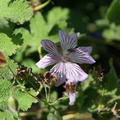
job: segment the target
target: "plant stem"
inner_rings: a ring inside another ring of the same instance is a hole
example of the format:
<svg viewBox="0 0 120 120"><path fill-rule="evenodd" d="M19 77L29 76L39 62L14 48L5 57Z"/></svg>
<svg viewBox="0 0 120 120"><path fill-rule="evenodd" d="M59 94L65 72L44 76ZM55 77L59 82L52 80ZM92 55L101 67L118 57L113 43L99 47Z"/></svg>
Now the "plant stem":
<svg viewBox="0 0 120 120"><path fill-rule="evenodd" d="M51 88L49 86L48 91L48 102L50 102L50 98Z"/></svg>
<svg viewBox="0 0 120 120"><path fill-rule="evenodd" d="M36 115L36 112L21 112L18 114L22 117L27 116L31 116Z"/></svg>
<svg viewBox="0 0 120 120"><path fill-rule="evenodd" d="M45 96L46 94L46 99L48 102L48 95L47 88L44 84Z"/></svg>
<svg viewBox="0 0 120 120"><path fill-rule="evenodd" d="M68 97L62 97L58 99L54 102L53 103L49 103L49 105L53 105L62 100L68 99Z"/></svg>
<svg viewBox="0 0 120 120"><path fill-rule="evenodd" d="M51 1L52 0L49 0L47 1L41 5L38 6L33 9L33 11L37 11L40 10L48 5Z"/></svg>
<svg viewBox="0 0 120 120"><path fill-rule="evenodd" d="M40 86L36 93L38 95L42 90L43 89L43 85L40 84Z"/></svg>

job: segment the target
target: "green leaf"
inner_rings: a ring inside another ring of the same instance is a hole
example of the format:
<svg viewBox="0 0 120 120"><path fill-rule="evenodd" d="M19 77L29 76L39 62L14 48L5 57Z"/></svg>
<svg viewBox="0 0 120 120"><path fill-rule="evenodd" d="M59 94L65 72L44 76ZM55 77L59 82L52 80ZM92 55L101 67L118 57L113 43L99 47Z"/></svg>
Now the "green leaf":
<svg viewBox="0 0 120 120"><path fill-rule="evenodd" d="M52 113L53 112L49 113L48 112L47 120L62 120L61 116L60 116L59 112L55 111Z"/></svg>
<svg viewBox="0 0 120 120"><path fill-rule="evenodd" d="M109 20L104 18L102 19L100 19L96 21L96 25L100 27L110 26L109 25Z"/></svg>
<svg viewBox="0 0 120 120"><path fill-rule="evenodd" d="M106 16L111 22L114 22L119 24L120 22L120 0L113 0L113 1L108 9Z"/></svg>
<svg viewBox="0 0 120 120"><path fill-rule="evenodd" d="M120 41L120 25L111 24L110 27L110 28L104 30L103 32L103 36L106 40L107 41L112 41L116 40Z"/></svg>
<svg viewBox="0 0 120 120"><path fill-rule="evenodd" d="M81 87L84 92L88 87L89 87L91 83L94 79L92 75L90 73L88 79L81 83Z"/></svg>
<svg viewBox="0 0 120 120"><path fill-rule="evenodd" d="M47 23L48 27L47 25L48 31L52 31L51 30L54 26L55 25L57 24L61 29L65 28L67 25L66 21L68 17L69 12L68 9L64 9L59 7L58 8L54 8L48 13L47 18Z"/></svg>
<svg viewBox="0 0 120 120"><path fill-rule="evenodd" d="M33 15L32 8L29 7L28 2L27 2L23 0L18 0L11 2L11 0L0 0L0 26L2 25L6 25L8 24L8 20L10 20L12 22L22 24L26 21L28 21L32 16Z"/></svg>
<svg viewBox="0 0 120 120"><path fill-rule="evenodd" d="M104 81L106 81L105 87L109 90L112 90L116 88L119 88L119 81L120 79L118 78L114 67L113 64L112 60L109 61L110 66L110 70L108 74L106 76L105 74Z"/></svg>
<svg viewBox="0 0 120 120"><path fill-rule="evenodd" d="M11 39L12 38L9 38L6 34L2 33L0 33L0 52L1 50L4 54L5 52L5 55L10 56L16 52L16 49L20 46L18 46L14 44L13 43Z"/></svg>
<svg viewBox="0 0 120 120"><path fill-rule="evenodd" d="M7 66L3 68L0 69L0 79L9 80L11 80L14 76L15 75L17 74L17 70L18 66L13 60L8 59L7 62Z"/></svg>
<svg viewBox="0 0 120 120"><path fill-rule="evenodd" d="M7 101L9 97L10 91L10 90L12 87L12 85L10 81L0 79L0 108L6 108L7 106Z"/></svg>
<svg viewBox="0 0 120 120"><path fill-rule="evenodd" d="M52 102L56 101L56 100L58 97L58 95L56 91L53 91L50 96L50 98Z"/></svg>
<svg viewBox="0 0 120 120"><path fill-rule="evenodd" d="M36 52L39 45L40 47L40 41L44 39L51 39L54 41L58 41L58 37L57 38L55 34L50 35L52 29L53 31L53 29L57 24L57 26L62 26L62 28L60 27L61 30L64 26L64 28L66 27L67 23L66 25L66 20L68 17L68 9L64 9L57 7L59 8L55 8L51 10L48 14L46 18L48 19L46 21L45 19L41 13L38 13L31 19L30 24L30 31L27 30L23 28L18 29L13 33L18 34L20 34L18 33L22 34L22 38L24 39L24 46L29 46L33 47ZM62 24L66 26L59 25L60 24ZM55 38L56 37L57 39L53 39L51 38Z"/></svg>
<svg viewBox="0 0 120 120"><path fill-rule="evenodd" d="M32 8L30 8L28 2L27 2L23 0L17 0L15 1L9 5L9 11L10 9L9 13L10 11L9 15L10 14L9 18L12 22L17 23L23 24L24 22L30 20L30 19L32 16L33 15Z"/></svg>
<svg viewBox="0 0 120 120"><path fill-rule="evenodd" d="M37 72L41 70L35 65L36 63L31 59L25 59L22 63L23 65L27 67L32 68L32 72L36 73Z"/></svg>
<svg viewBox="0 0 120 120"><path fill-rule="evenodd" d="M18 88L16 90L15 88L14 95L14 96L18 102L18 109L25 111L29 110L27 109L31 107L32 103L36 103L38 101L32 96L36 96L36 92L32 89L31 89L27 91L22 90Z"/></svg>
<svg viewBox="0 0 120 120"><path fill-rule="evenodd" d="M15 119L14 118L14 117L12 113L13 112L11 112L7 110L3 111L5 112L0 112L0 120L17 120Z"/></svg>
<svg viewBox="0 0 120 120"><path fill-rule="evenodd" d="M5 19L6 15L7 17L9 13L7 10L8 4L10 0L0 0L0 26L3 25L7 25L8 23L7 19ZM5 13L5 11L6 11L6 12Z"/></svg>
<svg viewBox="0 0 120 120"><path fill-rule="evenodd" d="M7 101L8 103L8 99L10 96L10 91L13 90L13 94L13 95L18 102L18 109L25 111L29 108L31 107L32 103L36 103L38 101L32 96L36 96L36 92L32 89L30 89L26 91L23 89L22 91L22 88L15 88L13 89L13 86L10 81L6 80L1 80L0 83L0 108L7 108L8 104Z"/></svg>

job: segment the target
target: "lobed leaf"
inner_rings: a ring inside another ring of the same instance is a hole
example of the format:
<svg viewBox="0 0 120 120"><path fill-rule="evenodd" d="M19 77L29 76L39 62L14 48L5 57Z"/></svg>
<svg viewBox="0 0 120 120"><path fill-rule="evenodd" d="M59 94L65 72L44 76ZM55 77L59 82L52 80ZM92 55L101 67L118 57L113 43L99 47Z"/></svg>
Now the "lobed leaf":
<svg viewBox="0 0 120 120"><path fill-rule="evenodd" d="M7 63L6 67L0 69L0 79L9 80L13 79L14 75L18 74L17 73L17 69L18 67L17 63L16 63L12 60L8 59L7 62Z"/></svg>
<svg viewBox="0 0 120 120"><path fill-rule="evenodd" d="M38 101L32 96L36 96L36 92L32 89L28 90L29 91L25 91L23 90L22 92L22 90L18 88L19 89L15 89L14 94L14 96L18 102L18 109L25 111L29 110L27 109L31 107L32 103L36 103Z"/></svg>
<svg viewBox="0 0 120 120"><path fill-rule="evenodd" d="M12 39L7 36L6 34L2 33L0 33L0 51L2 51L5 55L10 56L16 52L16 49L20 46L18 46L14 44L13 45Z"/></svg>
<svg viewBox="0 0 120 120"><path fill-rule="evenodd" d="M5 112L0 112L0 120L16 120L13 115L12 112L11 112L7 110L3 111Z"/></svg>
<svg viewBox="0 0 120 120"><path fill-rule="evenodd" d="M23 28L21 30L21 28L16 30L15 33L16 34L20 33L21 35L22 33L22 37L24 40L24 45L27 46L27 45L31 46L35 48L36 51L38 49L36 48L40 45L40 41L43 39L49 39L54 37L56 35L50 35L50 33L54 26L56 25L61 26L59 25L61 22L63 25L65 25L67 24L63 24L64 23L66 23L66 20L68 16L68 9L62 9L58 7L59 8L55 8L50 11L47 16L47 20L45 22L45 19L41 13L38 13L31 19L30 24L30 31L27 30ZM62 16L61 14L62 12ZM62 28L63 26L62 26L61 24ZM67 27L65 26L63 27Z"/></svg>
<svg viewBox="0 0 120 120"><path fill-rule="evenodd" d="M12 87L12 85L10 81L6 80L4 80L0 79L0 108L6 108L7 106L7 101L9 97L10 91L10 90Z"/></svg>
<svg viewBox="0 0 120 120"><path fill-rule="evenodd" d="M32 16L33 15L32 8L29 7L28 2L27 2L23 0L16 0L12 2L11 0L0 0L0 26L2 25L6 25L8 24L8 20L10 20L12 22L22 24L26 21L30 20L30 19Z"/></svg>

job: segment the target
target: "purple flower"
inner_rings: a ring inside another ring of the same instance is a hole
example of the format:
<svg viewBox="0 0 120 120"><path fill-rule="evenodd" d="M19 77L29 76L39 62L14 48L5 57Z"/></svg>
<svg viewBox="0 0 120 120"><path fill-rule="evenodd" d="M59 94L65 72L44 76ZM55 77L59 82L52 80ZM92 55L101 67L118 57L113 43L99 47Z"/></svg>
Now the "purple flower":
<svg viewBox="0 0 120 120"><path fill-rule="evenodd" d="M36 64L38 67L43 69L51 65L56 64L50 71L50 73L53 73L57 75L57 81L56 86L58 86L66 82L65 89L66 87L66 92L69 97L70 102L68 103L71 105L73 105L75 101L76 95L76 83L80 81L84 81L88 76L88 74L83 71L80 66L75 63L82 64L86 64L84 63L91 64L95 63L95 61L90 55L90 54L92 51L92 47L80 47L76 48L77 44L77 36L75 33L71 35L69 35L65 32L63 31L59 31L59 37L61 44L61 46L56 46L52 41L48 40L42 40L42 45L44 49L49 53L46 55L38 62Z"/></svg>
<svg viewBox="0 0 120 120"><path fill-rule="evenodd" d="M57 81L56 86L58 86L62 84L67 81L67 82L71 83L70 82L77 84L76 83L80 81L84 81L88 76L88 74L83 71L80 66L75 63L82 64L86 63L91 64L95 63L95 60L90 56L91 50L92 52L92 47L80 47L76 48L77 44L77 35L75 33L71 35L69 35L65 32L63 31L59 31L59 38L61 43L61 47L55 45L52 41L48 40L42 40L42 43L41 41L43 48L49 53L43 57L36 65L40 68L42 69L46 68L46 67L54 64L57 63L50 71L51 73L55 73L57 76Z"/></svg>

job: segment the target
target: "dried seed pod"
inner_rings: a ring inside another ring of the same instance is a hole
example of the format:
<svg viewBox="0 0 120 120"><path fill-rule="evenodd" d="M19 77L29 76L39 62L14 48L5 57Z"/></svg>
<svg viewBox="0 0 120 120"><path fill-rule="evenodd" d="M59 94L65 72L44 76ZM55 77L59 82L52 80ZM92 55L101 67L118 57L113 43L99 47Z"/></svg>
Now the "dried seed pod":
<svg viewBox="0 0 120 120"><path fill-rule="evenodd" d="M23 67L19 67L21 68L17 68L17 77L20 79L22 79L28 76L32 71L32 69L31 68Z"/></svg>

